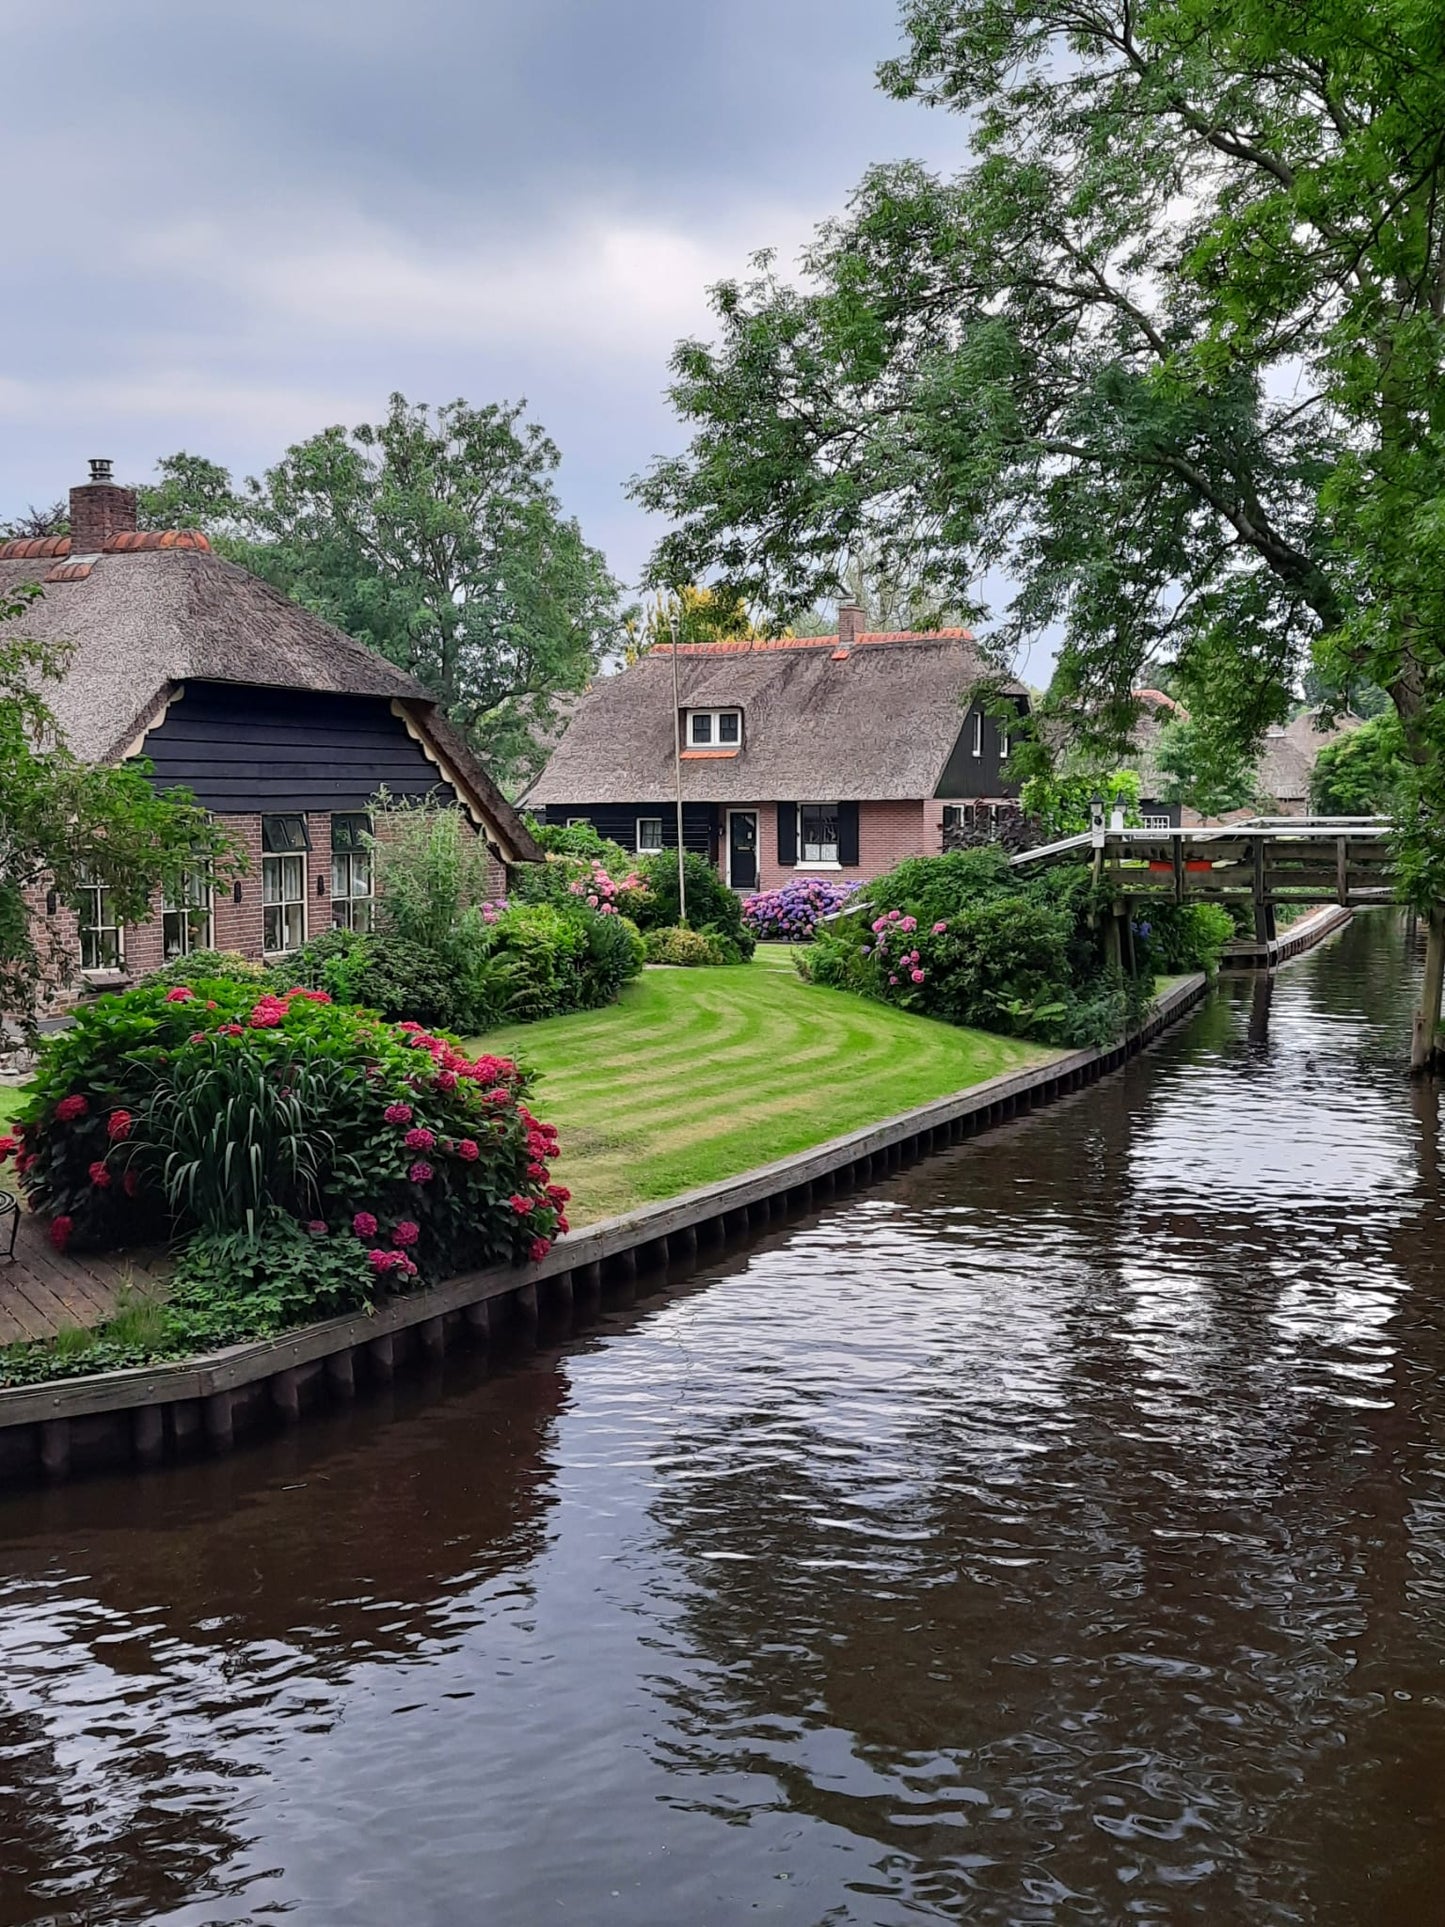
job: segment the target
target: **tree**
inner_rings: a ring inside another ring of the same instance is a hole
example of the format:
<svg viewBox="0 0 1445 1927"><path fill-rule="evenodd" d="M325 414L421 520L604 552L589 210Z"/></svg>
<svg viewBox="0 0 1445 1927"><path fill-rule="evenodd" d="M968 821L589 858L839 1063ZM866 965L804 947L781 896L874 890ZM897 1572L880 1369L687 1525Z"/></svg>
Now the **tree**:
<svg viewBox="0 0 1445 1927"><path fill-rule="evenodd" d="M1028 778L1021 787L1020 804L1025 815L1038 823L1045 842L1083 834L1091 828L1095 802L1102 802L1107 820L1117 811L1123 811L1126 826L1137 827L1140 822L1141 783L1138 772L1130 767L1106 772L1044 772Z"/></svg>
<svg viewBox="0 0 1445 1927"><path fill-rule="evenodd" d="M1017 587L998 637L1004 648L1057 623L1063 639L1052 701L1100 749L1123 749L1146 664L1170 661L1198 728L1248 750L1287 710L1308 656L1335 685L1372 681L1391 696L1407 745L1399 840L1401 890L1431 915L1437 967L1445 949L1445 553L1445 43L1434 8L1377 0L904 0L905 52L881 71L888 92L970 116L974 162L952 181L910 164L875 169L806 255L807 285L790 287L763 255L751 280L714 290L721 343L684 342L674 355L673 399L694 430L690 448L636 485L640 500L673 519L653 565L675 577L713 571L749 598L803 607L835 578L839 556L865 542L964 607L982 570L1011 569ZM1422 1008L1415 1058L1435 1026Z"/></svg>
<svg viewBox="0 0 1445 1927"><path fill-rule="evenodd" d="M148 782L148 766L137 760L116 768L90 766L77 760L65 747L43 693L45 681L63 673L65 653L51 644L25 639L15 625L40 592L34 587L0 599L0 1013L29 1027L49 986L61 985L74 961L64 953L52 925L31 915L38 893L54 891L60 901L73 900L91 882L106 887L117 922L144 920L152 892L165 884L180 884L201 865L223 880L234 874L240 858L230 839L205 813L179 793L157 794Z"/></svg>
<svg viewBox="0 0 1445 1927"><path fill-rule="evenodd" d="M281 462L247 487L239 520L244 541L227 544L227 552L418 678L475 741L501 779L521 780L544 758L536 738L555 726L557 695L580 690L619 635L619 591L601 553L584 543L577 523L563 514L551 483L559 453L540 428L524 419L522 405L412 405L397 393L381 423L331 428L289 449Z"/></svg>
<svg viewBox="0 0 1445 1927"><path fill-rule="evenodd" d="M58 502L46 507L38 508L32 504L18 516L0 522L0 542L16 539L44 538L68 533L69 529L67 504Z"/></svg>
<svg viewBox="0 0 1445 1927"><path fill-rule="evenodd" d="M1318 754L1311 775L1311 805L1318 813L1330 815L1387 815L1396 804L1405 772L1403 735L1397 713L1392 708L1325 745Z"/></svg>
<svg viewBox="0 0 1445 1927"><path fill-rule="evenodd" d="M193 529L203 531L224 549L227 535L235 536L244 514L244 505L226 468L207 459L182 452L157 460L158 482L141 485L137 491L137 522L141 529Z"/></svg>
<svg viewBox="0 0 1445 1927"><path fill-rule="evenodd" d="M1254 804L1258 787L1254 761L1226 736L1201 730L1192 718L1179 717L1162 722L1155 759L1164 777L1161 800L1187 805L1206 817L1222 815Z"/></svg>
<svg viewBox="0 0 1445 1927"><path fill-rule="evenodd" d="M624 658L631 665L660 643L671 643L675 620L678 642L691 644L730 640L750 640L765 636L768 631L755 625L745 604L738 598L704 587L685 585L673 593L660 593L643 609L630 611L623 620L625 633Z"/></svg>

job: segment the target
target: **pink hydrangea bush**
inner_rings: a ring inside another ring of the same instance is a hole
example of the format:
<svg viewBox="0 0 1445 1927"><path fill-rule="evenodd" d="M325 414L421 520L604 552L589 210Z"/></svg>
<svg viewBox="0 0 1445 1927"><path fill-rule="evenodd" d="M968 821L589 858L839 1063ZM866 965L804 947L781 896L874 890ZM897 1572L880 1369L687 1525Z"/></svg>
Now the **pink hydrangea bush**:
<svg viewBox="0 0 1445 1927"><path fill-rule="evenodd" d="M293 1218L313 1239L347 1235L366 1248L373 1280L392 1288L498 1263L532 1262L566 1226L564 1193L551 1180L557 1133L534 1117L526 1102L530 1078L508 1057L469 1054L456 1040L411 1022L395 1025L307 990L258 995L254 985L218 981L183 999L157 985L99 999L48 1045L28 1106L0 1148L0 1159L11 1158L33 1208L50 1218L57 1247L115 1248L188 1233L198 1222L167 1176L166 1133L184 1093L198 1087L220 1093L259 1075L303 1122L307 1151L300 1174L290 1165L266 1171L267 1205ZM224 1193L205 1220L208 1230L240 1229L215 1215L228 1207Z"/></svg>

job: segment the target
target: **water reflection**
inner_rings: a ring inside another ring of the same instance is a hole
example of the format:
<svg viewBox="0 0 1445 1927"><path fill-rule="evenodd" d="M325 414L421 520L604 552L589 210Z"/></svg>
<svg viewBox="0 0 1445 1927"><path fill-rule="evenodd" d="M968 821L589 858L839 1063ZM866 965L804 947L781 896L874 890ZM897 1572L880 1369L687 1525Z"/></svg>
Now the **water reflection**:
<svg viewBox="0 0 1445 1927"><path fill-rule="evenodd" d="M1403 1083L1410 987L1395 927L1370 918L1269 986L1243 980L1125 1075L788 1231L557 1354L425 1404L409 1393L379 1431L368 1411L224 1464L32 1498L0 1509L0 1625L4 1634L0 1922L377 1922L830 1923L1168 1921L1369 1923L1434 1919L1443 1865L1441 1600L1444 1571L1439 1090Z"/></svg>

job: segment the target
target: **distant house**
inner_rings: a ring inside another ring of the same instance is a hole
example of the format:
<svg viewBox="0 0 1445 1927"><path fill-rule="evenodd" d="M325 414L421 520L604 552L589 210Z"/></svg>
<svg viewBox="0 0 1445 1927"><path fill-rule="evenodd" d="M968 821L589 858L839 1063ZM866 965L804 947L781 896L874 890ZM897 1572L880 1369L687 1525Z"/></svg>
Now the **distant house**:
<svg viewBox="0 0 1445 1927"><path fill-rule="evenodd" d="M682 645L677 652L678 692L675 703L672 650L664 645L587 692L525 804L550 825L583 820L633 853L677 847L675 732L680 729L684 847L706 857L737 891L777 887L791 877L819 873L866 880L908 856L939 853L947 824L962 826L1016 807L1016 788L1005 779L1009 727L973 696L988 679L987 667L967 630L879 634L861 630L861 611L844 605L837 636ZM1001 693L1022 715L1029 707L1026 689L1012 682Z"/></svg>
<svg viewBox="0 0 1445 1927"><path fill-rule="evenodd" d="M1359 717L1346 716L1329 729L1320 729L1314 716L1305 710L1284 725L1270 727L1262 744L1257 770L1260 806L1269 814L1287 816L1309 814L1313 767L1322 749L1361 726Z"/></svg>
<svg viewBox="0 0 1445 1927"><path fill-rule="evenodd" d="M111 481L108 463L95 462L90 484L70 491L70 535L0 544L0 594L39 581L45 593L22 617L24 634L70 646L68 668L45 694L72 752L96 764L148 757L157 789L184 788L229 828L250 853L250 873L222 894L199 872L177 896L155 900L149 921L124 930L115 921L102 883L85 891L79 910L41 898L35 914L53 918L92 982L121 981L194 949L215 946L256 958L284 956L333 925L368 929L373 911L373 879L365 839L373 800L382 788L398 799L436 796L460 806L492 854L499 893L509 864L541 857L530 834L427 692L410 677L242 569L221 560L195 531L136 532L136 493Z"/></svg>

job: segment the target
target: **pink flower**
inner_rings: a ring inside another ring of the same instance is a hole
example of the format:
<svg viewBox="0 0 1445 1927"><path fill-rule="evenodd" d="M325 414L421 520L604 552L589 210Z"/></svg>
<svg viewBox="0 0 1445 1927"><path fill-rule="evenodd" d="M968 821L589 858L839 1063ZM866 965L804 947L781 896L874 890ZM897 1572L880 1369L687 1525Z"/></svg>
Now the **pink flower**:
<svg viewBox="0 0 1445 1927"><path fill-rule="evenodd" d="M527 1175L534 1180L545 1182L548 1176L548 1171L546 1165L534 1160L527 1168Z"/></svg>
<svg viewBox="0 0 1445 1927"><path fill-rule="evenodd" d="M528 1247L528 1259L534 1263L540 1263L548 1254L551 1248L551 1241L543 1236L532 1239Z"/></svg>
<svg viewBox="0 0 1445 1927"><path fill-rule="evenodd" d="M436 1142L435 1135L429 1130L423 1127L415 1127L405 1133L403 1142L407 1149L426 1151L433 1148Z"/></svg>
<svg viewBox="0 0 1445 1927"><path fill-rule="evenodd" d="M18 1151L20 1147L20 1140L11 1134L0 1135L0 1163L4 1162L8 1157Z"/></svg>
<svg viewBox="0 0 1445 1927"><path fill-rule="evenodd" d="M393 1243L400 1247L410 1247L418 1241L420 1234L420 1227L415 1221L403 1220L395 1226L392 1235Z"/></svg>
<svg viewBox="0 0 1445 1927"><path fill-rule="evenodd" d="M513 1194L509 1201L511 1207L517 1215L522 1216L528 1215L534 1208L535 1201L531 1198L520 1194Z"/></svg>
<svg viewBox="0 0 1445 1927"><path fill-rule="evenodd" d="M480 1157L480 1149L475 1140L467 1138L459 1141L456 1147L457 1154L463 1161L474 1162Z"/></svg>
<svg viewBox="0 0 1445 1927"><path fill-rule="evenodd" d="M353 1216L352 1229L355 1236L363 1240L371 1238L377 1234L378 1222L374 1215L365 1211L359 1211Z"/></svg>
<svg viewBox="0 0 1445 1927"><path fill-rule="evenodd" d="M49 1227L49 1239L56 1252L64 1252L73 1231L73 1219L67 1215L59 1215L52 1220Z"/></svg>
<svg viewBox="0 0 1445 1927"><path fill-rule="evenodd" d="M456 1072L450 1069L442 1069L436 1074L436 1088L449 1092L456 1088L458 1080Z"/></svg>
<svg viewBox="0 0 1445 1927"><path fill-rule="evenodd" d="M244 1027L238 1024L232 1023L219 1026L216 1034L219 1036L236 1037L244 1035Z"/></svg>
<svg viewBox="0 0 1445 1927"><path fill-rule="evenodd" d="M81 1094L72 1094L62 1098L56 1106L55 1117L58 1122L69 1122L88 1114L88 1100Z"/></svg>
<svg viewBox="0 0 1445 1927"><path fill-rule="evenodd" d="M418 1160L411 1165L408 1172L408 1180L414 1184L421 1184L431 1181L435 1175L434 1168L431 1164L423 1160Z"/></svg>
<svg viewBox="0 0 1445 1927"><path fill-rule="evenodd" d="M414 1114L411 1106L403 1102L394 1102L387 1107L384 1112L384 1118L387 1123L395 1125L402 1125L410 1123Z"/></svg>
<svg viewBox="0 0 1445 1927"><path fill-rule="evenodd" d="M286 1006L275 998L264 998L259 1001L250 1014L248 1021L251 1028L272 1028L281 1026L287 1013Z"/></svg>
<svg viewBox="0 0 1445 1927"><path fill-rule="evenodd" d="M599 905L599 897L594 893L589 893L586 900L590 908L597 909Z"/></svg>
<svg viewBox="0 0 1445 1927"><path fill-rule="evenodd" d="M873 922L871 928L875 934L882 933L886 926L886 919L880 918Z"/></svg>
<svg viewBox="0 0 1445 1927"><path fill-rule="evenodd" d="M201 1042L205 1041L206 1035L205 1031L198 1031L190 1034L187 1040L188 1044L195 1045Z"/></svg>
<svg viewBox="0 0 1445 1927"><path fill-rule="evenodd" d="M311 1220L304 1226L309 1234L316 1237L328 1235L328 1226L325 1220Z"/></svg>
<svg viewBox="0 0 1445 1927"><path fill-rule="evenodd" d="M571 1200L572 1193L564 1186L550 1183L546 1188L546 1196L549 1202L555 1205L564 1205Z"/></svg>
<svg viewBox="0 0 1445 1927"><path fill-rule="evenodd" d="M408 1033L421 1033L425 1027L415 1020L402 1020L397 1027L400 1031Z"/></svg>
<svg viewBox="0 0 1445 1927"><path fill-rule="evenodd" d="M182 985L169 990L166 994L164 1001L169 1004L176 1004L188 1002L193 1000L194 994L192 990Z"/></svg>
<svg viewBox="0 0 1445 1927"><path fill-rule="evenodd" d="M376 1248L369 1253L369 1261L373 1269L380 1275L398 1268L402 1261L402 1253Z"/></svg>
<svg viewBox="0 0 1445 1927"><path fill-rule="evenodd" d="M102 1189L109 1188L112 1182L112 1177L103 1159L90 1164L88 1174L93 1186Z"/></svg>
<svg viewBox="0 0 1445 1927"><path fill-rule="evenodd" d="M486 1101L499 1108L508 1106L511 1102L511 1092L504 1088L499 1087L486 1092Z"/></svg>
<svg viewBox="0 0 1445 1927"><path fill-rule="evenodd" d="M299 988L287 993L294 998L319 1004L330 1005L333 1001L330 994L322 990Z"/></svg>
<svg viewBox="0 0 1445 1927"><path fill-rule="evenodd" d="M936 922L932 929L932 934L937 935L946 934L949 925L944 921Z"/></svg>
<svg viewBox="0 0 1445 1927"><path fill-rule="evenodd" d="M922 984L925 980L925 972L920 968L915 968L911 973L911 980L915 985Z"/></svg>
<svg viewBox="0 0 1445 1927"><path fill-rule="evenodd" d="M897 985L899 981L897 974L892 974L889 978L890 985Z"/></svg>

